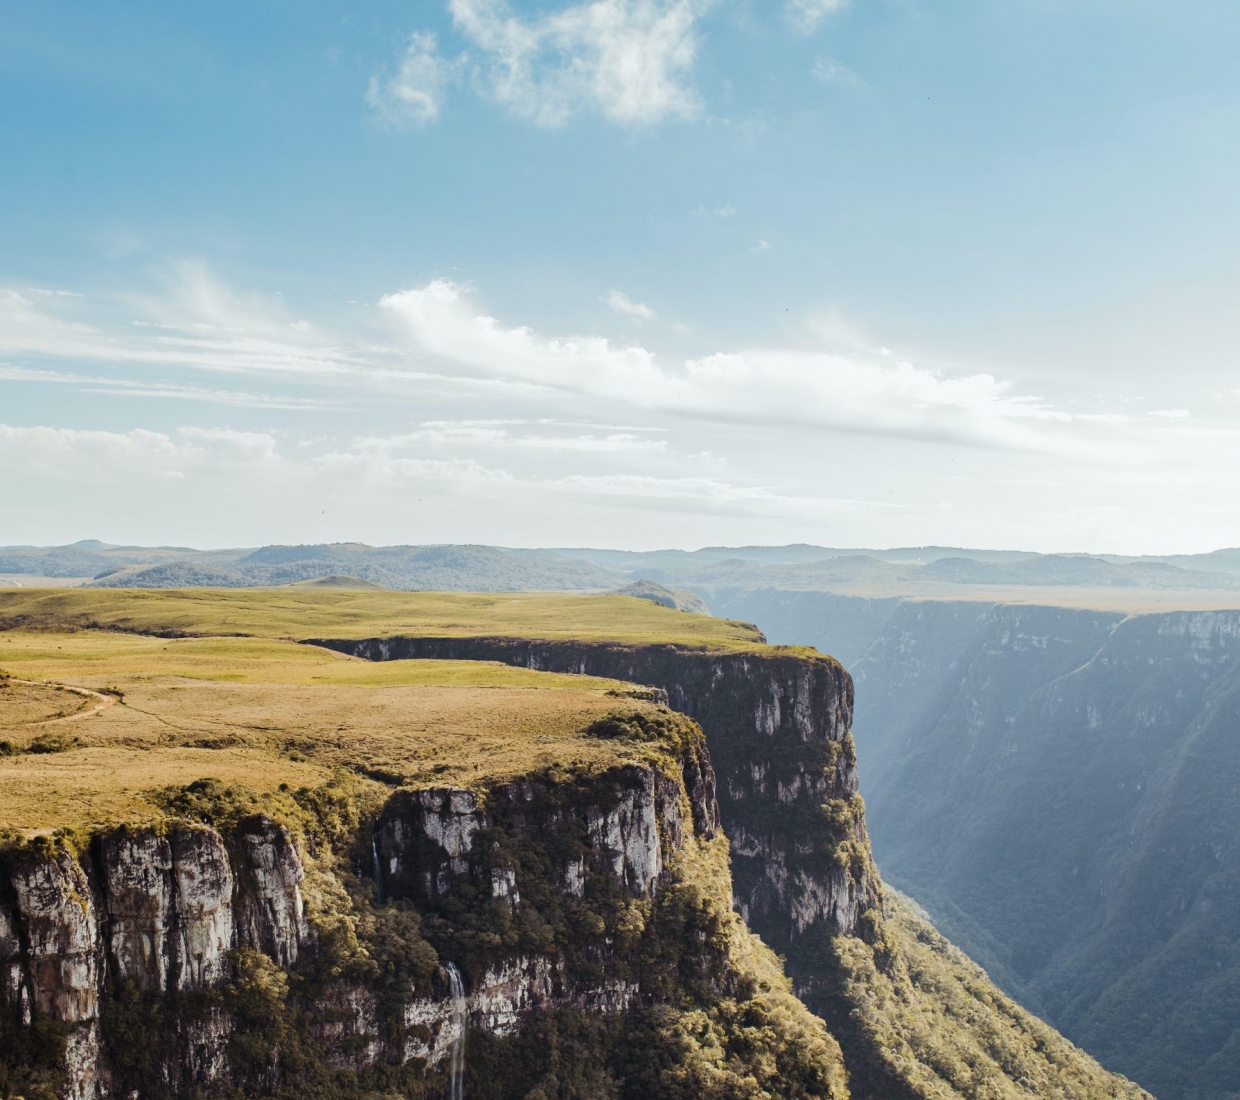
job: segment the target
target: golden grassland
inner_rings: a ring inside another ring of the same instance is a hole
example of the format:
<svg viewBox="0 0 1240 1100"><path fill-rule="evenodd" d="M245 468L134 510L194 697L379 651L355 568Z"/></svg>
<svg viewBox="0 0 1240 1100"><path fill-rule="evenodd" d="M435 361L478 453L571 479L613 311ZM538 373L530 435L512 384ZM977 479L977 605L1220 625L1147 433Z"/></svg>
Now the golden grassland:
<svg viewBox="0 0 1240 1100"><path fill-rule="evenodd" d="M667 643L719 650L747 649L763 643L760 633L751 624L688 614L633 597L520 593L480 594L286 587L278 588L149 590L127 589L29 589L0 591L0 628L69 631L91 628L153 634L215 636L238 635L272 638L359 638L400 635L525 637L639 644Z"/></svg>
<svg viewBox="0 0 1240 1100"><path fill-rule="evenodd" d="M344 770L377 790L403 784L481 784L555 766L589 770L641 758L653 749L584 735L589 724L617 709L651 709L653 705L632 697L633 686L595 678L542 673L485 662L406 661L377 664L289 641L230 637L166 639L99 631L67 633L0 632L0 828L27 833L159 817L155 793L210 777L259 793L319 785Z"/></svg>

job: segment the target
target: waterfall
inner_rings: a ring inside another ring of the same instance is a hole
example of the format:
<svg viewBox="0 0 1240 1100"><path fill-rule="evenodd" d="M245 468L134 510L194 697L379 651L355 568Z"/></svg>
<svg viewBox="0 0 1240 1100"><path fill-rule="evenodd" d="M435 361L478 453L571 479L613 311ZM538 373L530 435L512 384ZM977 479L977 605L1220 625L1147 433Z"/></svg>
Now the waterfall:
<svg viewBox="0 0 1240 1100"><path fill-rule="evenodd" d="M452 1022L455 1033L450 1059L450 1100L464 1100L465 1043L467 1020L465 991L459 970L454 963L448 962L445 968L448 976L452 1005Z"/></svg>
<svg viewBox="0 0 1240 1100"><path fill-rule="evenodd" d="M382 868L377 847L377 841L372 831L372 870L376 889L375 904L382 905L384 901L383 880Z"/></svg>

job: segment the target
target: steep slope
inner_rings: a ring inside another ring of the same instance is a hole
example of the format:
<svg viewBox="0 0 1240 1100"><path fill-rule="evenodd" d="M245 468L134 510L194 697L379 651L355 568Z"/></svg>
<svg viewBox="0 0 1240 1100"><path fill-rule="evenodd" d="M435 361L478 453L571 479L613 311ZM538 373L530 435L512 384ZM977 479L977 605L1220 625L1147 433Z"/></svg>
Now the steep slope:
<svg viewBox="0 0 1240 1100"><path fill-rule="evenodd" d="M935 920L1007 989L1113 1068L1141 1082L1165 1100L1232 1098L1240 1080L1240 791L1240 615L1230 612L1134 616L1045 608L909 603L900 607L866 657L852 666L858 687L857 729L875 850L886 875L930 909Z"/></svg>

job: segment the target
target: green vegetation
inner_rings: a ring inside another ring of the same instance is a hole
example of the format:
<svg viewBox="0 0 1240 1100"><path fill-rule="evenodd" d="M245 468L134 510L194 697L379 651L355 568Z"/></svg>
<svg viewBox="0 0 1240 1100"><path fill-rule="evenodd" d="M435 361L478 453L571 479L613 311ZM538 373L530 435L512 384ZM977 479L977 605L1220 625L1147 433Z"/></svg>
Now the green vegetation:
<svg viewBox="0 0 1240 1100"><path fill-rule="evenodd" d="M888 890L884 919L873 945L852 937L837 937L833 943L842 979L837 995L849 1012L848 1036L840 1035L855 1075L864 1064L874 1097L886 1100L1023 1100L1031 1095L1048 1100L1136 1100L1147 1095L1138 1087L1103 1070L1093 1059L999 992L979 967L949 943L903 899Z"/></svg>
<svg viewBox="0 0 1240 1100"><path fill-rule="evenodd" d="M674 863L672 883L627 922L628 935L612 964L654 996L654 1004L643 1004L613 1019L570 1009L552 1013L514 1042L472 1038L469 1094L484 1100L569 1100L575 1098L698 1100L802 1100L848 1096L838 1044L794 996L776 958L732 911L726 840L707 842L690 841Z"/></svg>
<svg viewBox="0 0 1240 1100"><path fill-rule="evenodd" d="M125 590L35 589L0 592L0 628L46 631L108 630L176 637L214 635L297 639L319 637L361 638L400 635L463 637L483 635L641 644L662 643L723 650L745 649L762 643L762 638L750 624L684 614L643 599L620 596L561 596L543 593L495 594L385 591L300 587L283 589L243 589Z"/></svg>

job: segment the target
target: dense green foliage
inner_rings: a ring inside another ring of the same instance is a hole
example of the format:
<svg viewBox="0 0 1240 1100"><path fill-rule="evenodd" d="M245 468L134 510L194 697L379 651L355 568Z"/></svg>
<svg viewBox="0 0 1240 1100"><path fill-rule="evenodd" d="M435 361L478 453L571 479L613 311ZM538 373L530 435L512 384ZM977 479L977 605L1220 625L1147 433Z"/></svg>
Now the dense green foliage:
<svg viewBox="0 0 1240 1100"><path fill-rule="evenodd" d="M914 913L910 905L889 891L885 915L872 944L855 937L836 937L833 948L840 974L835 997L845 1021L836 1029L849 1060L854 1080L865 1079L867 1088L853 1091L857 1100L1017 1100L1033 1095L1046 1100L1138 1100L1146 1095L1137 1087L1103 1070L1094 1060L999 992L981 969Z"/></svg>
<svg viewBox="0 0 1240 1100"><path fill-rule="evenodd" d="M764 1100L846 1096L843 1066L834 1040L794 997L772 954L747 930L732 911L725 841L691 842L675 863L673 879L642 916L642 927L615 953L628 958L615 960L643 989L642 1003L612 1020L568 1008L548 1015L514 1042L479 1039L471 1054L470 1095L491 1100L641 1100L654 1096L676 1100Z"/></svg>

